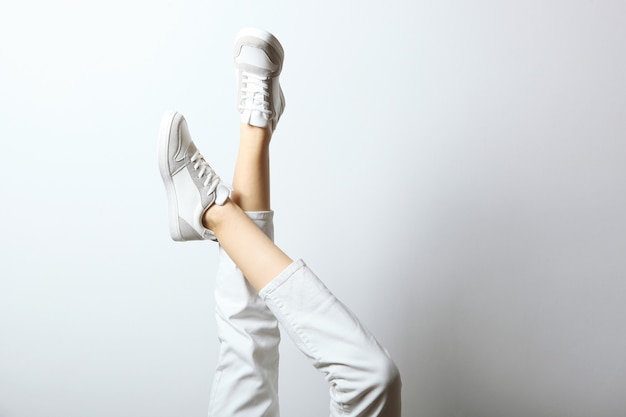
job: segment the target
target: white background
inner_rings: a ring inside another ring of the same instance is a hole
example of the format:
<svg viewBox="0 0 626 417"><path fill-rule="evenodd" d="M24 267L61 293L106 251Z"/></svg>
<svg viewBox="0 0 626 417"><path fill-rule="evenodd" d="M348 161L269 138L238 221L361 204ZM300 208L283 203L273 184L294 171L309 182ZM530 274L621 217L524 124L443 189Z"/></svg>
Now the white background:
<svg viewBox="0 0 626 417"><path fill-rule="evenodd" d="M243 26L261 26L277 34L287 53L281 81L288 103L272 144L273 199L278 244L293 257L303 257L324 281L357 314L394 356L403 376L405 417L605 417L626 415L626 7L623 1L433 1L335 2L110 0L106 1L28 0L4 4L0 15L0 137L1 145L0 262L0 417L205 416L217 353L212 293L217 247L206 242L182 244L169 240L165 196L156 164L156 140L161 114L171 108L185 113L197 145L220 174L230 181L235 157L238 131L231 49L235 34ZM281 408L283 416L315 417L329 414L325 382L285 339L282 347Z"/></svg>

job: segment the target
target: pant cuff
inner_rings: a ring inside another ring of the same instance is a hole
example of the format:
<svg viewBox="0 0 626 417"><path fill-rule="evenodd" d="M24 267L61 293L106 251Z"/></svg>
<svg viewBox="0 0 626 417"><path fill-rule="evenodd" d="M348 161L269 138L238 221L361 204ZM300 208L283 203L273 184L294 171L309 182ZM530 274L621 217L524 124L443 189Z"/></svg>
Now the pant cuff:
<svg viewBox="0 0 626 417"><path fill-rule="evenodd" d="M267 211L249 211L245 213L257 226L260 229L273 241L274 239L274 227L273 223L274 211L271 210Z"/></svg>
<svg viewBox="0 0 626 417"><path fill-rule="evenodd" d="M292 263L276 277L269 283L263 288L259 291L259 295L263 300L288 280L290 279L290 277L300 269L306 266L305 262L300 258Z"/></svg>

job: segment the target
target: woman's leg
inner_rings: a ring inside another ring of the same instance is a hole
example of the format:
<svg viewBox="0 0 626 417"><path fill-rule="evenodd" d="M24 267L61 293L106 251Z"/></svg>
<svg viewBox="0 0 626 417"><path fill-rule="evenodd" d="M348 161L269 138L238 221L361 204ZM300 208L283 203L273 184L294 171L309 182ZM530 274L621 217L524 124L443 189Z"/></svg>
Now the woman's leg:
<svg viewBox="0 0 626 417"><path fill-rule="evenodd" d="M215 291L217 329L220 342L220 350L217 368L212 388L209 416L248 417L275 417L279 416L278 391L278 374L280 333L277 320L221 246ZM266 237L273 241L273 215L270 204L269 146L273 129L280 114L275 112L277 107L282 111L285 102L267 107L267 112L259 112L254 101L254 91L240 79L238 83L241 118L239 149L234 173L232 198ZM235 43L235 66L241 79L244 66L248 77L255 75L262 78L267 75L264 68L273 64L264 61L274 57L282 67L282 52L258 54L265 49L274 49L272 44L279 42L269 34L259 31L244 30L239 34ZM273 74L274 83L278 85L279 70ZM251 126L250 121L262 126ZM268 104L265 99L259 104ZM273 123L268 123L270 119L275 119Z"/></svg>

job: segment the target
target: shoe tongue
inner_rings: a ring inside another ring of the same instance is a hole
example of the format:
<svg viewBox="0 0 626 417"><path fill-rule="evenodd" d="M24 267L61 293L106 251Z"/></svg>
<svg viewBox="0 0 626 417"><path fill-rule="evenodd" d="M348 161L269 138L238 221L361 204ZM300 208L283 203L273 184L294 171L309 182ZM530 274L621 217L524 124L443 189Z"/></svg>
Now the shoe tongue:
<svg viewBox="0 0 626 417"><path fill-rule="evenodd" d="M278 69L278 65L274 64L267 55L264 51L258 48L244 45L241 49L240 53L236 59L236 62L253 66L270 71L274 71Z"/></svg>

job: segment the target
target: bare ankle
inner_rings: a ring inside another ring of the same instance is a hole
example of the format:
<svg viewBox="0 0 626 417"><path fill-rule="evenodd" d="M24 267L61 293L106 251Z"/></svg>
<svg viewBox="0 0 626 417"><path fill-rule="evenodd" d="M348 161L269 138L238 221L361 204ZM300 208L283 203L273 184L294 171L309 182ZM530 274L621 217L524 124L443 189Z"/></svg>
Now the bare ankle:
<svg viewBox="0 0 626 417"><path fill-rule="evenodd" d="M253 140L261 144L268 145L271 139L272 135L272 131L269 126L264 128L254 126L244 123L240 123L240 139L249 141Z"/></svg>
<svg viewBox="0 0 626 417"><path fill-rule="evenodd" d="M226 216L228 211L236 207L234 203L229 199L222 205L212 204L204 213L202 219L202 223L204 227L215 232L218 227L224 220Z"/></svg>

